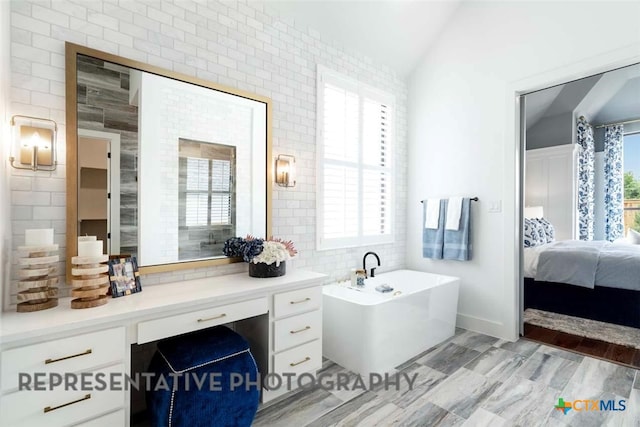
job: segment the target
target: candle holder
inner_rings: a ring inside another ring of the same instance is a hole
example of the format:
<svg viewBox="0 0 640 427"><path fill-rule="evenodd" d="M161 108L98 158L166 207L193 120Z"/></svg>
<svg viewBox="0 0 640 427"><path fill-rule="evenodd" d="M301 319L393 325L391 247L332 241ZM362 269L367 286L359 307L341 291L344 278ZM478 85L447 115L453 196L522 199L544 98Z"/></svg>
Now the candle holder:
<svg viewBox="0 0 640 427"><path fill-rule="evenodd" d="M73 278L71 282L72 289L71 293L74 298L71 302L71 309L80 309L96 307L106 304L109 299L107 295L110 286L108 272L108 265L104 264L108 261L108 255L101 255L97 256L77 256L72 258L72 274Z"/></svg>
<svg viewBox="0 0 640 427"><path fill-rule="evenodd" d="M40 311L58 306L58 277L51 276L57 272L57 263L60 257L57 255L58 247L57 243L52 245L30 246L22 246L18 247L19 254L24 255L18 258L19 269L18 274L20 279L17 284L17 288L18 292L17 297L17 312L29 312Z"/></svg>

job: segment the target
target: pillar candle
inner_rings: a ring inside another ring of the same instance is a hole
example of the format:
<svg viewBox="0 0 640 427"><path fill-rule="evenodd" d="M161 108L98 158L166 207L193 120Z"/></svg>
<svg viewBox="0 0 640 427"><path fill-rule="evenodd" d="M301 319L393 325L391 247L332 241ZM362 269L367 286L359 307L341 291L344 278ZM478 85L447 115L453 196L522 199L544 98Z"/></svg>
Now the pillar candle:
<svg viewBox="0 0 640 427"><path fill-rule="evenodd" d="M26 229L25 232L25 246L48 246L53 245L54 239L54 229Z"/></svg>
<svg viewBox="0 0 640 427"><path fill-rule="evenodd" d="M97 240L96 236L78 236L78 242L89 241L95 241Z"/></svg>
<svg viewBox="0 0 640 427"><path fill-rule="evenodd" d="M103 255L103 240L95 240L93 241L78 241L78 257L98 257Z"/></svg>

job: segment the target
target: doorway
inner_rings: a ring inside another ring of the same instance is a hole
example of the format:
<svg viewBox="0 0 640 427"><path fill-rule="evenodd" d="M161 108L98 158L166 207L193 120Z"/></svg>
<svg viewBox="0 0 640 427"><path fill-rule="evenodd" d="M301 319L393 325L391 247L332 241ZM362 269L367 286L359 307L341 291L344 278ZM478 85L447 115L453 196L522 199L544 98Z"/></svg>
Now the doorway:
<svg viewBox="0 0 640 427"><path fill-rule="evenodd" d="M78 129L78 236L91 235L103 241L103 253L110 254L120 254L120 134L84 129Z"/></svg>

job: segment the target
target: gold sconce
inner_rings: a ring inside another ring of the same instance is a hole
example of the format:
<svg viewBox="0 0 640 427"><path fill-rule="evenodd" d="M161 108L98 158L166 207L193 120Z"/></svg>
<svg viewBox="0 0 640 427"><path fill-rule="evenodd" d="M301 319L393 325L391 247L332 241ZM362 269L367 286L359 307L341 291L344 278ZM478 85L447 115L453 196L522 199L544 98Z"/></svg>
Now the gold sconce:
<svg viewBox="0 0 640 427"><path fill-rule="evenodd" d="M28 116L15 115L11 118L12 134L12 139L11 154L9 158L12 167L19 169L24 169L54 171L57 165L56 152L57 126L55 121L46 119L42 119Z"/></svg>
<svg viewBox="0 0 640 427"><path fill-rule="evenodd" d="M275 175L275 181L277 185L284 187L293 187L296 185L295 176L295 157L287 155L278 155L276 160Z"/></svg>

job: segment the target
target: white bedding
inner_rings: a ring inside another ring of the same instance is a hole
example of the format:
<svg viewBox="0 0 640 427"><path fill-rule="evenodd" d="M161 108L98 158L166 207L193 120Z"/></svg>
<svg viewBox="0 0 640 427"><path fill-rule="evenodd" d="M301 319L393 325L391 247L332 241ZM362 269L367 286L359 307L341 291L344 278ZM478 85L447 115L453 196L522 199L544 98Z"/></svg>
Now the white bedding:
<svg viewBox="0 0 640 427"><path fill-rule="evenodd" d="M640 246L631 244L625 241L619 240L612 243L601 242L605 245L601 250L598 260L593 272L595 285L640 291ZM572 241L561 241L523 249L523 267L524 277L538 280L573 284L593 288L593 283L590 287L582 283L576 283L560 279L551 279L544 277L550 273L555 276L564 274L564 268L558 268L556 257L550 259L548 253L544 255L547 264L552 260L556 262L555 271L545 269L544 274L539 274L538 269L541 254L548 249L557 251L557 246L563 247L567 245L572 246ZM582 242L586 249L600 242ZM580 274L584 272L582 267L578 267Z"/></svg>
<svg viewBox="0 0 640 427"><path fill-rule="evenodd" d="M524 248L524 261L523 265L524 273L524 277L529 278L535 278L537 274L537 269L540 252L551 244L545 244L537 246L533 247L528 247Z"/></svg>

